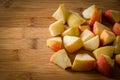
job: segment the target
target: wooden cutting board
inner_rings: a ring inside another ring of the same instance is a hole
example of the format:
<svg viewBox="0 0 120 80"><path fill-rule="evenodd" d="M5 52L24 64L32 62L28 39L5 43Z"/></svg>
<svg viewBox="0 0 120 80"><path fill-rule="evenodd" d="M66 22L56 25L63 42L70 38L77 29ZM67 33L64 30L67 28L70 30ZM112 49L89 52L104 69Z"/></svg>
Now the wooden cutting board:
<svg viewBox="0 0 120 80"><path fill-rule="evenodd" d="M116 67L116 72L114 73L112 78L109 78L102 75L95 71L87 72L73 72L68 70L64 70L49 61L50 56L54 53L53 51L46 46L46 40L51 37L48 30L49 25L55 21L51 16L56 9L58 8L59 4L64 3L68 9L70 9L79 13L84 9L88 7L93 4L95 4L104 11L105 10L110 9L119 10L120 12L120 0L0 0L0 80L110 80L115 80L120 79L120 67Z"/></svg>

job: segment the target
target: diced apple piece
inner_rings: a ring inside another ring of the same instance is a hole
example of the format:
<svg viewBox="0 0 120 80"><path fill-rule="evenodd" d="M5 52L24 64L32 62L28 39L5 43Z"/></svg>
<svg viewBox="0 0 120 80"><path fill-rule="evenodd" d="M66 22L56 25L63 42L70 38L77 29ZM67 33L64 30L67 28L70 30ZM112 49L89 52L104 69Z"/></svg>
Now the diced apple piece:
<svg viewBox="0 0 120 80"><path fill-rule="evenodd" d="M115 48L114 53L116 54L120 54L120 36L117 36L115 40L114 41L113 45Z"/></svg>
<svg viewBox="0 0 120 80"><path fill-rule="evenodd" d="M94 33L93 35L92 31L91 31L87 29L83 31L80 36L82 41L84 42L92 38L93 36L94 38Z"/></svg>
<svg viewBox="0 0 120 80"><path fill-rule="evenodd" d="M89 71L93 69L95 69L96 65L96 60L92 57L86 53L80 54L81 53L77 54L74 61L72 66L72 70L77 71Z"/></svg>
<svg viewBox="0 0 120 80"><path fill-rule="evenodd" d="M80 33L78 27L71 27L69 28L63 32L62 36L68 35L71 36L79 36Z"/></svg>
<svg viewBox="0 0 120 80"><path fill-rule="evenodd" d="M53 23L52 23L49 27L50 34L53 36L57 36L62 34L64 31L64 25L62 21L57 21Z"/></svg>
<svg viewBox="0 0 120 80"><path fill-rule="evenodd" d="M54 50L55 51L57 51L61 49L62 47L62 41L61 37L54 37L56 38L51 38L47 40L47 46Z"/></svg>
<svg viewBox="0 0 120 80"><path fill-rule="evenodd" d="M60 4L58 9L56 10L52 16L53 17L57 20L59 20L63 21L64 25L66 23L68 16L69 15L67 10L64 5L65 4Z"/></svg>
<svg viewBox="0 0 120 80"><path fill-rule="evenodd" d="M104 55L100 55L100 56L97 61L97 68L100 73L106 76L111 76L114 70L114 60L111 59L110 56Z"/></svg>
<svg viewBox="0 0 120 80"><path fill-rule="evenodd" d="M81 25L83 26L79 25L79 27L78 27L81 32L82 32L86 29L90 30L90 26L88 25Z"/></svg>
<svg viewBox="0 0 120 80"><path fill-rule="evenodd" d="M106 10L104 14L104 15L107 19L108 21L114 24L115 22L119 23L120 21L120 11L112 10Z"/></svg>
<svg viewBox="0 0 120 80"><path fill-rule="evenodd" d="M67 23L69 27L77 27L85 22L85 19L81 17L78 13L74 12L71 12L71 13L68 18Z"/></svg>
<svg viewBox="0 0 120 80"><path fill-rule="evenodd" d="M95 34L100 36L103 30L107 30L111 31L111 29L102 24L97 21L95 21L93 28L94 35Z"/></svg>
<svg viewBox="0 0 120 80"><path fill-rule="evenodd" d="M101 54L107 55L111 57L113 56L114 50L114 46L103 46L105 47L101 47L94 50L93 53L96 59L98 59L99 58Z"/></svg>
<svg viewBox="0 0 120 80"><path fill-rule="evenodd" d="M71 36L64 36L63 39L64 46L66 50L70 53L74 52L75 51L80 49L83 45L83 43L81 39L79 38L81 37Z"/></svg>
<svg viewBox="0 0 120 80"><path fill-rule="evenodd" d="M116 62L120 65L120 54L117 54L115 57Z"/></svg>
<svg viewBox="0 0 120 80"><path fill-rule="evenodd" d="M93 15L97 9L96 5L93 5L89 7L82 12L83 17L87 19L90 19Z"/></svg>
<svg viewBox="0 0 120 80"><path fill-rule="evenodd" d="M100 43L99 36L97 34L96 36L92 38L87 41L84 42L84 46L83 46L85 50L93 51L94 50L98 48Z"/></svg>
<svg viewBox="0 0 120 80"><path fill-rule="evenodd" d="M102 43L102 45L105 45L110 43L114 41L116 37L114 33L110 31L106 30L103 30L103 31L100 36L100 39Z"/></svg>
<svg viewBox="0 0 120 80"><path fill-rule="evenodd" d="M113 27L113 31L116 35L120 35L120 23L115 23Z"/></svg>

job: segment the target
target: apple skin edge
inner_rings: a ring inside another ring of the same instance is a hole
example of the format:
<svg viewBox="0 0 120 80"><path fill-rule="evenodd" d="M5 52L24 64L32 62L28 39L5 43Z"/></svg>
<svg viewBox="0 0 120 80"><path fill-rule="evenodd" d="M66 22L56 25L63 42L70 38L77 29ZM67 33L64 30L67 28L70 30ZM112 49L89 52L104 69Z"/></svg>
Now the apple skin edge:
<svg viewBox="0 0 120 80"><path fill-rule="evenodd" d="M103 55L101 55L98 60L97 63L97 68L98 72L99 72L104 75L110 77L111 77L112 73L113 75L114 69L107 61Z"/></svg>
<svg viewBox="0 0 120 80"><path fill-rule="evenodd" d="M120 23L115 23L113 27L113 31L116 35L120 35Z"/></svg>

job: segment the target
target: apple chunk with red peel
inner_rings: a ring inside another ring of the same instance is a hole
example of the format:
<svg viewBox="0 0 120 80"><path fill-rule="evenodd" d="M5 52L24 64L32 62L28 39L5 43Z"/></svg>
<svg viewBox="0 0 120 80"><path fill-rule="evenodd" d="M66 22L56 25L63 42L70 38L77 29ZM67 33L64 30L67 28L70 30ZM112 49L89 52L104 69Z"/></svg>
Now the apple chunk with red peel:
<svg viewBox="0 0 120 80"><path fill-rule="evenodd" d="M57 51L61 49L62 47L62 41L61 37L57 37L53 38L47 39L47 46L51 48L52 50Z"/></svg>
<svg viewBox="0 0 120 80"><path fill-rule="evenodd" d="M115 57L116 62L120 65L120 54L117 54Z"/></svg>
<svg viewBox="0 0 120 80"><path fill-rule="evenodd" d="M66 51L63 49L60 50L56 52L56 53L51 56L50 61L56 64L62 68L65 69L69 67L71 67L71 62L68 56Z"/></svg>
<svg viewBox="0 0 120 80"><path fill-rule="evenodd" d="M74 12L70 12L70 14L67 20L67 23L69 27L77 27L82 24L85 23L85 19L81 17L78 13Z"/></svg>
<svg viewBox="0 0 120 80"><path fill-rule="evenodd" d="M95 21L93 28L93 33L100 36L103 30L107 30L111 31L111 29L102 24L97 21Z"/></svg>
<svg viewBox="0 0 120 80"><path fill-rule="evenodd" d="M106 45L114 41L116 37L114 33L112 31L104 30L103 31L100 36L100 38L102 45Z"/></svg>
<svg viewBox="0 0 120 80"><path fill-rule="evenodd" d="M120 54L120 36L117 36L115 40L114 41L113 45L115 48L114 53L116 54Z"/></svg>
<svg viewBox="0 0 120 80"><path fill-rule="evenodd" d="M87 29L83 31L80 36L82 41L84 42L92 38L93 36L94 38L94 33L93 35L92 31L91 31Z"/></svg>
<svg viewBox="0 0 120 80"><path fill-rule="evenodd" d="M73 52L80 49L83 45L83 43L81 39L79 38L81 37L71 36L64 36L63 39L64 46L66 50L70 53L74 53Z"/></svg>
<svg viewBox="0 0 120 80"><path fill-rule="evenodd" d="M85 50L93 51L94 50L98 48L100 43L99 36L97 34L96 36L92 38L87 41L84 42L84 46L83 46Z"/></svg>
<svg viewBox="0 0 120 80"><path fill-rule="evenodd" d="M120 21L120 11L112 10L106 10L104 14L104 15L108 21L114 24L115 22L119 23Z"/></svg>
<svg viewBox="0 0 120 80"><path fill-rule="evenodd" d="M51 36L56 36L61 35L64 31L64 25L62 21L57 21L53 23L49 26L49 29Z"/></svg>
<svg viewBox="0 0 120 80"><path fill-rule="evenodd" d="M97 70L102 74L106 76L111 76L114 71L114 60L111 59L110 56L104 55L100 55L100 56L97 61Z"/></svg>
<svg viewBox="0 0 120 80"><path fill-rule="evenodd" d="M107 55L111 57L113 56L114 50L114 46L104 46L99 48L98 48L93 51L93 53L96 59L98 59L99 58L101 54Z"/></svg>
<svg viewBox="0 0 120 80"><path fill-rule="evenodd" d="M60 20L65 24L67 20L67 18L69 14L67 10L64 5L65 4L60 4L58 9L56 10L52 16L53 17L57 20Z"/></svg>
<svg viewBox="0 0 120 80"><path fill-rule="evenodd" d="M62 36L68 35L71 36L79 36L80 33L78 27L71 27L69 28L62 33Z"/></svg>
<svg viewBox="0 0 120 80"><path fill-rule="evenodd" d="M120 23L115 23L113 27L113 31L116 35L120 35Z"/></svg>
<svg viewBox="0 0 120 80"><path fill-rule="evenodd" d="M96 60L92 57L86 53L80 54L79 52L76 56L72 66L72 70L77 71L89 71L93 69L95 69L96 65Z"/></svg>
<svg viewBox="0 0 120 80"><path fill-rule="evenodd" d="M90 30L90 26L88 25L79 25L79 27L78 27L80 31L81 32L82 32L86 29Z"/></svg>

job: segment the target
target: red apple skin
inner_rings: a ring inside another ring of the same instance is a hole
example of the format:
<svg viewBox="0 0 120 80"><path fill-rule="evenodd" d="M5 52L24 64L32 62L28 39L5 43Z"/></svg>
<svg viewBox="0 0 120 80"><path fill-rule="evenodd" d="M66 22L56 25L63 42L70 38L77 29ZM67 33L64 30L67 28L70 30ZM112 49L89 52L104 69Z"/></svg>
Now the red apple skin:
<svg viewBox="0 0 120 80"><path fill-rule="evenodd" d="M115 59L119 66L120 66L120 54L117 54L115 57Z"/></svg>
<svg viewBox="0 0 120 80"><path fill-rule="evenodd" d="M115 23L113 27L113 31L116 35L120 35L120 24L119 23Z"/></svg>
<svg viewBox="0 0 120 80"><path fill-rule="evenodd" d="M97 70L102 74L106 76L110 77L114 71L113 67L111 66L103 55L101 55L98 60L97 63Z"/></svg>
<svg viewBox="0 0 120 80"><path fill-rule="evenodd" d="M112 18L112 14L110 10L106 10L104 14L104 15L109 22L113 24L115 23L114 19Z"/></svg>

